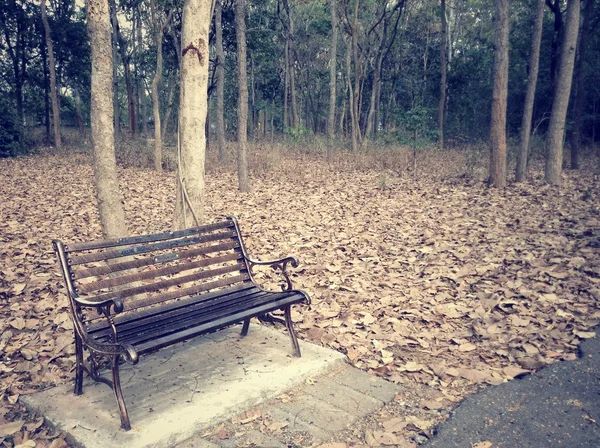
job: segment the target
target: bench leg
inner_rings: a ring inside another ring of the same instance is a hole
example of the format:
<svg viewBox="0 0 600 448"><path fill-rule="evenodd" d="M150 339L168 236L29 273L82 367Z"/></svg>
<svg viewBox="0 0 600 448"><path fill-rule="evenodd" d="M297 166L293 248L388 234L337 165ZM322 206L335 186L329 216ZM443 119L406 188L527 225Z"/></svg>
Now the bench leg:
<svg viewBox="0 0 600 448"><path fill-rule="evenodd" d="M241 336L244 337L248 334L248 331L250 322L250 318L244 320L241 332Z"/></svg>
<svg viewBox="0 0 600 448"><path fill-rule="evenodd" d="M287 328L291 341L294 352L294 356L301 357L301 353L298 341L293 326L293 322L291 316L291 306L289 305L284 308L286 328Z"/></svg>
<svg viewBox="0 0 600 448"><path fill-rule="evenodd" d="M76 364L75 377L75 384L74 391L75 395L81 395L82 393L84 367L83 350L82 342L79 336L75 333Z"/></svg>
<svg viewBox="0 0 600 448"><path fill-rule="evenodd" d="M130 421L129 418L124 399L121 387L119 369L119 360L120 356L113 357L111 365L113 382L113 389L115 396L119 409L121 421L121 428L127 431L131 429Z"/></svg>

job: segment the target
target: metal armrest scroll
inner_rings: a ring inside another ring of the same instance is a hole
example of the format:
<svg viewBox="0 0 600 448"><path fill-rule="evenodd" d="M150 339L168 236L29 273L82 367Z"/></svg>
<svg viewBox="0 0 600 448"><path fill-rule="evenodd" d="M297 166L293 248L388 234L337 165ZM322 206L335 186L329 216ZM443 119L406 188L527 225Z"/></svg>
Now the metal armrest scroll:
<svg viewBox="0 0 600 448"><path fill-rule="evenodd" d="M284 278L286 283L286 284L281 287L283 291L288 291L293 289L292 285L287 268L288 264L295 268L299 267L299 263L298 258L291 256L276 260L263 261L252 259L248 257L246 258L248 262L250 270L252 271L253 267L257 265L271 266L272 269L276 271L279 270Z"/></svg>
<svg viewBox="0 0 600 448"><path fill-rule="evenodd" d="M82 306L89 307L98 308L100 313L100 308L107 307L108 311L112 307L113 312L116 314L122 313L124 307L122 299L118 297L111 298L100 301L88 300L80 297L74 294L73 298L75 302Z"/></svg>

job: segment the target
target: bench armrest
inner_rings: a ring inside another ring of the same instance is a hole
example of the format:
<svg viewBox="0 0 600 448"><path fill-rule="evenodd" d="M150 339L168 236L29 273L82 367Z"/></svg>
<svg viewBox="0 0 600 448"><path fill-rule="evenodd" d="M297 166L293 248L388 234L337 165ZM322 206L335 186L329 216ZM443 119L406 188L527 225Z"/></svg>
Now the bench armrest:
<svg viewBox="0 0 600 448"><path fill-rule="evenodd" d="M74 294L73 298L75 302L81 306L88 307L97 308L99 312L101 307L107 307L109 311L112 306L113 313L118 314L123 311L124 306L121 297L116 297L107 299L99 301L89 300L80 297Z"/></svg>
<svg viewBox="0 0 600 448"><path fill-rule="evenodd" d="M111 356L121 355L127 360L134 364L138 363L139 359L138 355L136 351L132 346L128 344L112 343L100 343L86 339L85 344L86 346L95 353L100 355Z"/></svg>
<svg viewBox="0 0 600 448"><path fill-rule="evenodd" d="M267 266L271 266L272 269L281 271L281 273L285 280L286 284L281 287L283 291L293 290L291 279L287 270L288 264L295 268L299 266L299 262L297 258L292 256L289 256L281 259L264 261L253 259L245 255L245 258L248 264L251 271L253 267L258 265Z"/></svg>

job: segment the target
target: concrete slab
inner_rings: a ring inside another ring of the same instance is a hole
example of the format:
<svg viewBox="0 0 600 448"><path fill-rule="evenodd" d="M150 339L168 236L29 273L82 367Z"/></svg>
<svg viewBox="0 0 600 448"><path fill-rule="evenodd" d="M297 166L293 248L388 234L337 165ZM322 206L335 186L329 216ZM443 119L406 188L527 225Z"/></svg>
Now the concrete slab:
<svg viewBox="0 0 600 448"><path fill-rule="evenodd" d="M331 376L334 381L357 391L375 398L386 404L392 401L402 387L384 379L355 368L349 366L337 373Z"/></svg>
<svg viewBox="0 0 600 448"><path fill-rule="evenodd" d="M89 381L84 385L84 394L78 397L72 394L72 386L69 384L20 398L26 406L41 413L47 421L68 433L70 444L90 448L110 446L116 448L168 447L181 443L208 428L280 394L304 381L308 377L325 373L330 369L344 364L345 356L337 352L301 341L302 359L291 357L291 345L287 334L252 323L249 335L243 339L239 335L240 326L234 327L168 348L142 359L137 366L123 365L121 376L124 394L133 428L128 433L119 429L119 416L113 395L107 386Z"/></svg>
<svg viewBox="0 0 600 448"><path fill-rule="evenodd" d="M358 416L350 414L345 411L326 402L309 395L305 395L286 403L278 403L276 407L289 414L296 420L300 420L310 425L314 425L326 431L339 431L347 428L352 423L358 419Z"/></svg>
<svg viewBox="0 0 600 448"><path fill-rule="evenodd" d="M381 401L373 398L348 387L337 383L327 378L318 378L315 383L305 388L304 391L316 398L326 401L330 404L351 414L361 417L365 416L381 408L385 404Z"/></svg>
<svg viewBox="0 0 600 448"><path fill-rule="evenodd" d="M229 439L219 441L219 446L226 448L260 447L265 448L286 448L285 445L276 439L263 434L259 431L253 430L236 437Z"/></svg>

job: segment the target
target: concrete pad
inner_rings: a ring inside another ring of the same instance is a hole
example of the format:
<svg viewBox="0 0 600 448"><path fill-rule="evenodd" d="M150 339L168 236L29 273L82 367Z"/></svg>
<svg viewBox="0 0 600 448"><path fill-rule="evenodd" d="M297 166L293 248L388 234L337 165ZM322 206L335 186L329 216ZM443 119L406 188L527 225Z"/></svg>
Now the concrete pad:
<svg viewBox="0 0 600 448"><path fill-rule="evenodd" d="M375 376L361 370L349 366L341 371L330 376L334 381L357 391L375 398L386 404L392 401L397 393L401 390L401 387L380 377Z"/></svg>
<svg viewBox="0 0 600 448"><path fill-rule="evenodd" d="M296 420L300 420L310 425L314 425L326 431L332 432L346 429L352 423L358 419L358 416L349 414L349 413L326 402L309 395L306 395L285 403L278 403L276 407L291 415Z"/></svg>
<svg viewBox="0 0 600 448"><path fill-rule="evenodd" d="M271 407L268 412L271 417L274 421L285 423L287 424L284 430L286 433L290 434L292 438L301 440L303 442L299 446L308 446L316 442L326 441L332 437L332 434L316 426L312 423L308 423L276 407ZM307 435L309 440L304 436Z"/></svg>
<svg viewBox="0 0 600 448"><path fill-rule="evenodd" d="M267 448L286 448L286 446L278 440L263 434L259 431L253 430L236 437L219 441L219 446L226 448L258 447Z"/></svg>
<svg viewBox="0 0 600 448"><path fill-rule="evenodd" d="M365 416L381 408L385 404L381 401L373 398L348 387L337 383L327 378L320 378L313 384L304 389L308 394L325 401L334 406L354 415L361 417Z"/></svg>
<svg viewBox="0 0 600 448"><path fill-rule="evenodd" d="M133 430L127 432L120 429L119 415L113 394L107 386L88 380L84 386L84 394L78 397L73 394L71 384L61 386L20 398L27 407L43 414L47 421L68 433L71 444L90 448L110 446L114 448L170 447L186 440L206 429L280 394L301 383L310 376L323 374L331 368L342 365L346 357L338 352L301 341L302 359L291 357L292 348L287 334L252 323L249 335L244 338L239 337L240 326L234 327L173 346L143 358L137 366L122 365L121 374L122 386Z"/></svg>

